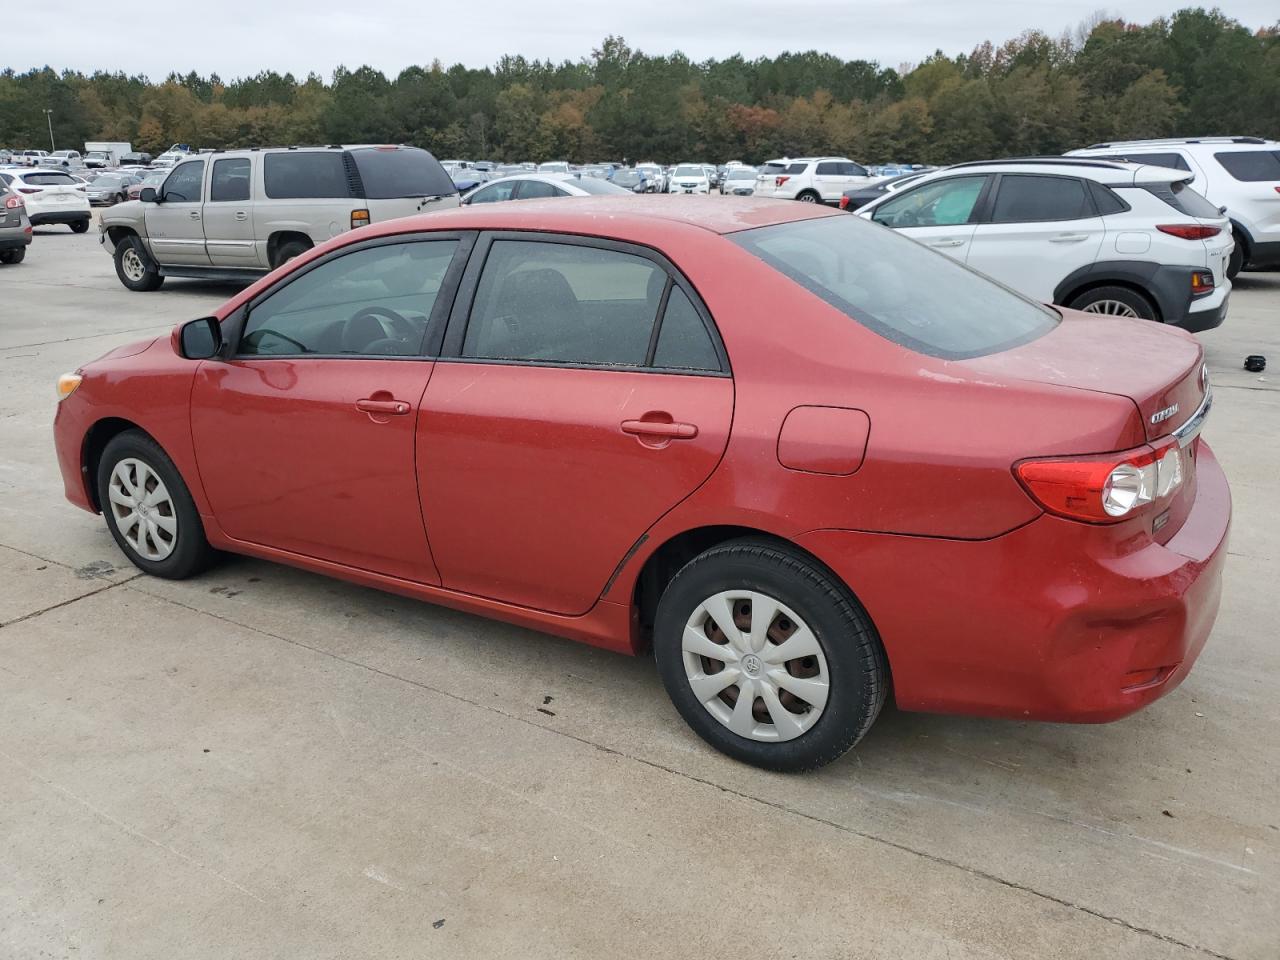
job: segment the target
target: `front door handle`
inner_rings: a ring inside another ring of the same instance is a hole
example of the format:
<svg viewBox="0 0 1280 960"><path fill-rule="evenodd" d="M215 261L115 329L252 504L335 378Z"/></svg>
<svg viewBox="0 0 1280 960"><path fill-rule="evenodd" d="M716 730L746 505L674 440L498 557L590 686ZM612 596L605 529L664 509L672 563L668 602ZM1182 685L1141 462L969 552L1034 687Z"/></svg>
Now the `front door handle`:
<svg viewBox="0 0 1280 960"><path fill-rule="evenodd" d="M189 212L189 219L197 221L201 219L201 214L197 211L193 210Z"/></svg>
<svg viewBox="0 0 1280 960"><path fill-rule="evenodd" d="M243 211L237 211L234 215L234 220L241 222L246 221L248 217L247 213Z"/></svg>
<svg viewBox="0 0 1280 960"><path fill-rule="evenodd" d="M1061 234L1050 238L1050 242L1057 243L1071 243L1083 241L1089 238L1086 234Z"/></svg>
<svg viewBox="0 0 1280 960"><path fill-rule="evenodd" d="M675 439L692 439L697 437L698 429L696 425L687 423L653 420L626 420L621 423L621 429L625 433L642 437L654 437L666 440Z"/></svg>
<svg viewBox="0 0 1280 960"><path fill-rule="evenodd" d="M966 242L962 239L943 239L929 242L929 246L937 248L946 248L962 246Z"/></svg>
<svg viewBox="0 0 1280 960"><path fill-rule="evenodd" d="M389 416L401 416L409 414L410 406L407 402L390 399L361 398L355 402L355 408L359 411L372 415Z"/></svg>

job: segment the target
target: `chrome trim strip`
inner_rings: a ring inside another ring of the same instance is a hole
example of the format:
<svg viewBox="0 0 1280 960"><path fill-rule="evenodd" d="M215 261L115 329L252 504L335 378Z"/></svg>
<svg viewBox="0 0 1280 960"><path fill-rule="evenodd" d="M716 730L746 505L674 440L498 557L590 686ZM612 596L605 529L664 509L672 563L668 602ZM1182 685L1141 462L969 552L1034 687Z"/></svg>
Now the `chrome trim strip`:
<svg viewBox="0 0 1280 960"><path fill-rule="evenodd" d="M1181 425L1172 431L1172 435L1177 441L1180 448L1186 448L1199 435L1212 405L1212 388L1206 390L1202 403L1193 415Z"/></svg>

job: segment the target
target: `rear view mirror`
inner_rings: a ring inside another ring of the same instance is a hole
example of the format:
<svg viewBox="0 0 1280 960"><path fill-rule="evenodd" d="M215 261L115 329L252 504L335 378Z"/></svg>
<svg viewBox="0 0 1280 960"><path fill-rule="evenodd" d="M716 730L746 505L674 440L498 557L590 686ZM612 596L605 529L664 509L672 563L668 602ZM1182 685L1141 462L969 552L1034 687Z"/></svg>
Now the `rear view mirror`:
<svg viewBox="0 0 1280 960"><path fill-rule="evenodd" d="M180 352L184 358L194 360L209 359L217 355L222 345L221 325L216 317L205 317L185 323L180 330Z"/></svg>
<svg viewBox="0 0 1280 960"><path fill-rule="evenodd" d="M158 202L158 198L157 193L154 187L145 187L140 191L139 200L147 203L154 202Z"/></svg>

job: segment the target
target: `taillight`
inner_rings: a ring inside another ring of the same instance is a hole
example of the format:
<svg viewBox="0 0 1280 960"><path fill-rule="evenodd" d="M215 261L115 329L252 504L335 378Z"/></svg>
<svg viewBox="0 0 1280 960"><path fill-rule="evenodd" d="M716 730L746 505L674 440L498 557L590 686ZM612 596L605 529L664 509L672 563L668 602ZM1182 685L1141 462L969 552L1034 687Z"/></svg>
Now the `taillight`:
<svg viewBox="0 0 1280 960"><path fill-rule="evenodd" d="M1193 296L1200 296L1213 292L1215 285L1214 277L1211 271L1194 271L1191 275L1191 288Z"/></svg>
<svg viewBox="0 0 1280 960"><path fill-rule="evenodd" d="M1221 233L1221 227L1185 224L1167 224L1158 225L1156 229L1169 235L1189 240L1202 240L1210 238Z"/></svg>
<svg viewBox="0 0 1280 960"><path fill-rule="evenodd" d="M20 187L18 192L28 195L41 193L43 188L34 187Z"/></svg>
<svg viewBox="0 0 1280 960"><path fill-rule="evenodd" d="M17 209L24 206L23 202L19 197L11 196L6 198L5 205L6 209Z"/></svg>
<svg viewBox="0 0 1280 960"><path fill-rule="evenodd" d="M1015 465L1015 474L1029 494L1049 512L1068 518L1094 523L1112 523L1131 517L1144 508L1171 495L1181 486L1184 478L1182 449L1175 440L1166 440L1154 445L1146 445L1129 451L1108 455L1028 460Z"/></svg>
<svg viewBox="0 0 1280 960"><path fill-rule="evenodd" d="M791 178L788 176L779 176L775 178L775 187L781 187Z"/></svg>
<svg viewBox="0 0 1280 960"><path fill-rule="evenodd" d="M847 210L849 202L849 198L846 196L841 196L838 205L841 210Z"/></svg>

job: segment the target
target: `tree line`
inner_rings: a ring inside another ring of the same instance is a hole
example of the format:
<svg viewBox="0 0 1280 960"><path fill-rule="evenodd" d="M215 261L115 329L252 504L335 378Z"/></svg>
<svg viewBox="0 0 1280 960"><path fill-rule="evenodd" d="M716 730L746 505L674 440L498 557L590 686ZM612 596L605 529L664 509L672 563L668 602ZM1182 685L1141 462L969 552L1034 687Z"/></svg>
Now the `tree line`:
<svg viewBox="0 0 1280 960"><path fill-rule="evenodd" d="M695 63L681 53L654 56L631 48L622 37L610 36L587 58L557 63L504 55L491 69L434 63L407 68L391 79L372 67L338 68L330 80L266 72L234 80L173 73L160 83L122 73L8 69L0 74L0 147L40 148L49 144L48 119L59 147L81 148L86 140L123 140L154 153L177 141L210 148L328 143L395 142L426 146L438 156L505 160L762 161L771 157L834 153L868 162L946 163L999 156L1051 154L1104 139L1240 133L1280 138L1280 24L1254 32L1215 9L1189 8L1142 25L1098 16L1059 38L1031 30L998 46L989 42L954 58L939 51L918 64L893 68L812 51L748 60L738 56Z"/></svg>

